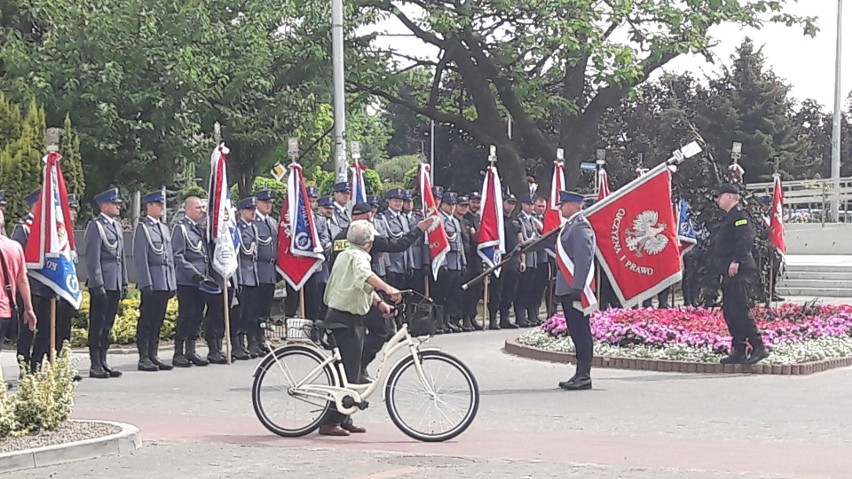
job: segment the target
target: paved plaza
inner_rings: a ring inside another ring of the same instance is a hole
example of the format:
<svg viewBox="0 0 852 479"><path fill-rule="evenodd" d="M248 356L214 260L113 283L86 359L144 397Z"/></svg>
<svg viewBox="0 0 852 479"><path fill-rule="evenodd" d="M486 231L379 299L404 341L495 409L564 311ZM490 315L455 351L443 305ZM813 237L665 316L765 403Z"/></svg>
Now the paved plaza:
<svg viewBox="0 0 852 479"><path fill-rule="evenodd" d="M803 377L688 374L594 369L595 390L582 392L564 392L555 385L572 371L568 366L517 358L501 352L504 339L518 332L496 331L435 337L432 343L465 360L477 376L482 394L481 410L472 427L454 441L436 444L418 443L398 431L391 422L378 395L372 398L372 408L355 416L356 423L368 428L368 434L333 439L314 434L300 439L284 439L267 432L254 417L250 396L251 374L256 361L158 373L135 372L136 355L113 355L110 362L126 372L122 379L84 380L77 390L76 418L106 419L132 423L141 428L144 445L137 453L9 474L10 478L146 478L175 477L212 478L308 477L339 478L552 477L677 478L766 477L849 477L852 470L852 367ZM5 374L12 374L11 354L3 352ZM81 356L80 369L89 367Z"/></svg>

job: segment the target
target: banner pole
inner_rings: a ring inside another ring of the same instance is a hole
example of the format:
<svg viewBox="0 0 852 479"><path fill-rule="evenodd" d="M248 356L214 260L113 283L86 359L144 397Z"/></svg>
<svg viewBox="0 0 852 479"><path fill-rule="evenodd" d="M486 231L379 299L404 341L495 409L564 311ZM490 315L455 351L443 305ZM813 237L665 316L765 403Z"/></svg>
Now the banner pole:
<svg viewBox="0 0 852 479"><path fill-rule="evenodd" d="M427 297L431 297L430 295L429 280L429 274L431 274L431 271L428 271L426 276L424 278L424 288L425 296Z"/></svg>
<svg viewBox="0 0 852 479"><path fill-rule="evenodd" d="M232 363L232 349L230 329L230 316L229 297L228 280L225 280L223 289L224 321L224 337L226 349L226 355L229 366Z"/></svg>
<svg viewBox="0 0 852 479"><path fill-rule="evenodd" d="M483 298L483 331L488 330L490 323L490 318L488 318L489 310L488 304L490 291L489 290L490 276L488 276L484 279Z"/></svg>
<svg viewBox="0 0 852 479"><path fill-rule="evenodd" d="M601 295L602 297L601 288L602 283L601 278L601 267L599 262L596 262L596 298L599 309L601 305Z"/></svg>
<svg viewBox="0 0 852 479"><path fill-rule="evenodd" d="M52 364L56 358L56 324L57 304L56 299L54 296L50 301L50 348L49 357Z"/></svg>
<svg viewBox="0 0 852 479"><path fill-rule="evenodd" d="M770 306L772 305L774 294L774 262L770 257L769 264L769 288L767 300L767 305Z"/></svg>
<svg viewBox="0 0 852 479"><path fill-rule="evenodd" d="M299 291L299 296L300 304L299 309L301 319L302 318L306 318L305 305L305 296L304 287L302 287Z"/></svg>

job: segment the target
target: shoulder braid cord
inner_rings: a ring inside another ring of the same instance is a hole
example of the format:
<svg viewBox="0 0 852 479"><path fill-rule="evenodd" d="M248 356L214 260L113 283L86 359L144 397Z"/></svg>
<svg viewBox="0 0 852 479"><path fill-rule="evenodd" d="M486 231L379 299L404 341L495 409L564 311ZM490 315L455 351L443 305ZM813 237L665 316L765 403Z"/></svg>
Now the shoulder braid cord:
<svg viewBox="0 0 852 479"><path fill-rule="evenodd" d="M103 247L108 251L112 253L117 255L119 243L119 238L113 244L107 239L103 225L96 219L91 221L93 221L97 227L101 238Z"/></svg>
<svg viewBox="0 0 852 479"><path fill-rule="evenodd" d="M390 238L395 240L401 238L405 233L405 232L400 220L400 233L394 233L390 226L387 213L386 213L382 215L382 217L386 227L387 234Z"/></svg>
<svg viewBox="0 0 852 479"><path fill-rule="evenodd" d="M204 249L203 239L200 239L197 243L193 244L189 238L185 223L181 223L179 226L181 229L185 244L189 250L204 256Z"/></svg>
<svg viewBox="0 0 852 479"><path fill-rule="evenodd" d="M159 248L154 245L148 228L146 224L141 221L137 223L138 226L142 226L144 232L149 246L154 253L159 256L163 256L165 252L166 242L166 238L161 229L158 229L163 239L162 244Z"/></svg>

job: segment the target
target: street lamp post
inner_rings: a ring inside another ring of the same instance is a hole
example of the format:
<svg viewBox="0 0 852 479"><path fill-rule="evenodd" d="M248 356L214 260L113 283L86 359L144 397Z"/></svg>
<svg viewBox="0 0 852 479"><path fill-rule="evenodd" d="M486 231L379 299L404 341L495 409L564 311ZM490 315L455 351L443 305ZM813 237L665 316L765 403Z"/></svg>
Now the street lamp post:
<svg viewBox="0 0 852 479"><path fill-rule="evenodd" d="M833 119L832 142L831 171L832 184L831 213L831 217L836 221L840 221L839 202L840 175L841 159L841 82L842 58L841 54L842 48L842 0L838 0L837 11L836 57L835 72L835 90Z"/></svg>
<svg viewBox="0 0 852 479"><path fill-rule="evenodd" d="M344 72L343 15L343 0L331 0L332 6L332 48L334 107L334 126L335 146L334 153L335 183L347 181L346 149L345 142L345 105Z"/></svg>

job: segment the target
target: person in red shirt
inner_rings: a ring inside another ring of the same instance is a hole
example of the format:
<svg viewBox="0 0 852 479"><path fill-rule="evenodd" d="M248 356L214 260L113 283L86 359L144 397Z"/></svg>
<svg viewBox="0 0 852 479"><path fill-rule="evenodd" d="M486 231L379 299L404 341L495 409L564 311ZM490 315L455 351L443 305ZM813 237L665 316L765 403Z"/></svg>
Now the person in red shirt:
<svg viewBox="0 0 852 479"><path fill-rule="evenodd" d="M37 320L32 303L23 250L19 243L2 235L0 239L0 279L2 279L3 290L0 294L0 349L2 349L2 341L17 320L14 314L16 293L20 293L23 304L23 322L31 330L35 330ZM0 225L6 220L0 211ZM0 369L0 381L2 381L2 369Z"/></svg>

